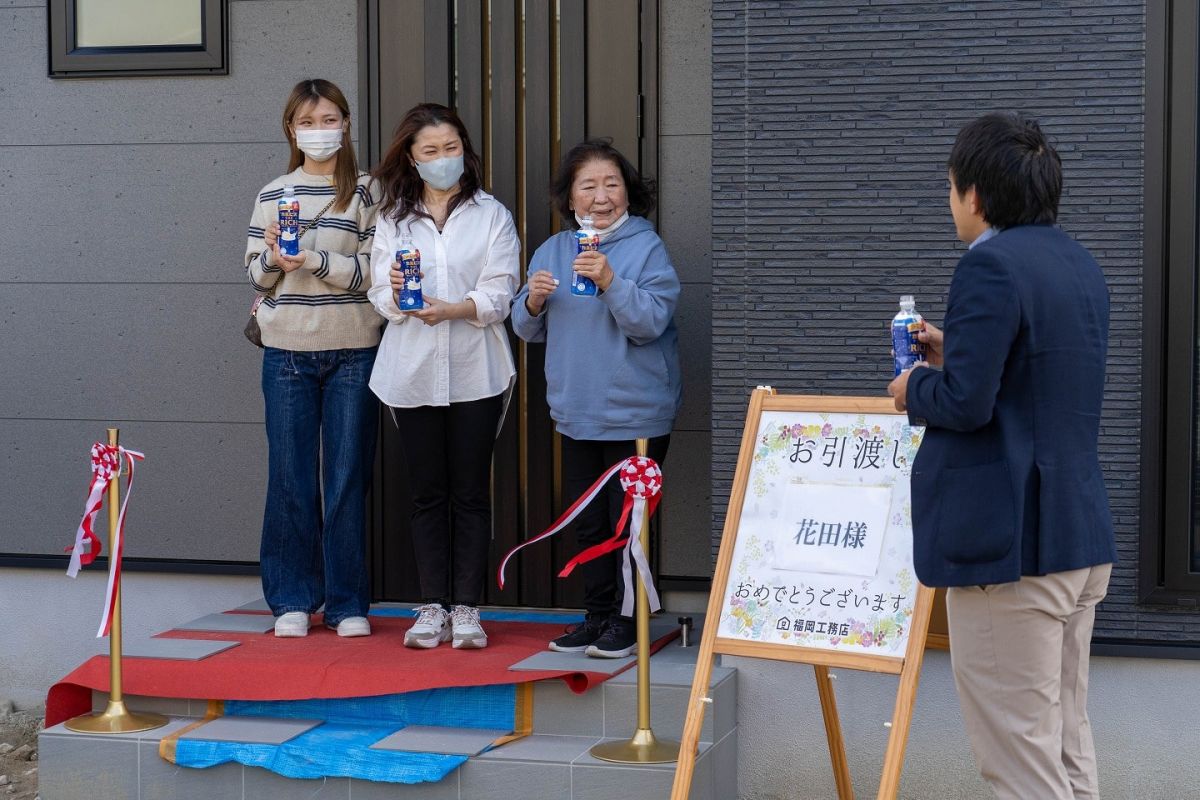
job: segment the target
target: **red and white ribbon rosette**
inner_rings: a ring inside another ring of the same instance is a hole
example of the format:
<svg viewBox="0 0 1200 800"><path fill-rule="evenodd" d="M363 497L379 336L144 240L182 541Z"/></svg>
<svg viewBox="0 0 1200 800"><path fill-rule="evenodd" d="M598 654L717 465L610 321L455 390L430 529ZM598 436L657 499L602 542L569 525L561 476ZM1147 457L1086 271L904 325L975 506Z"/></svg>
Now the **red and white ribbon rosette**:
<svg viewBox="0 0 1200 800"><path fill-rule="evenodd" d="M636 566L646 591L650 612L660 611L661 605L653 580L648 557L641 544L640 537L643 521L653 515L662 497L662 470L655 461L647 457L635 456L619 462L608 469L546 530L509 551L500 562L497 578L499 587L504 588L504 574L507 563L520 549L558 534L571 522L600 494L608 480L617 474L625 495L622 512L611 538L586 549L573 558L558 575L565 578L579 565L621 548L624 591L621 614L628 617L634 613L635 593L631 563Z"/></svg>
<svg viewBox="0 0 1200 800"><path fill-rule="evenodd" d="M105 603L97 638L105 637L110 631L117 587L119 583L123 548L123 530L127 507L133 484L135 460L144 460L143 453L97 442L91 448L91 464L92 478L83 516L79 525L73 547L65 548L72 554L66 575L75 578L81 567L94 562L102 547L100 539L95 535L93 525L111 481L118 480L121 474L121 459L125 458L129 472L129 486L121 507L116 528L112 533L113 551L110 556L108 581L105 596Z"/></svg>

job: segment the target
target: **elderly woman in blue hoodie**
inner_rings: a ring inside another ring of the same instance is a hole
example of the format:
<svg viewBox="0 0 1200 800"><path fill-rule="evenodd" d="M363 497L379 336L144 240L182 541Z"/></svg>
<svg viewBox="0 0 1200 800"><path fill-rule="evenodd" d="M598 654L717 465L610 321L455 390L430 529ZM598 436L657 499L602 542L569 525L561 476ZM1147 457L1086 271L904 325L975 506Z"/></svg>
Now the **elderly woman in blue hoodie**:
<svg viewBox="0 0 1200 800"><path fill-rule="evenodd" d="M562 441L563 484L567 498L580 495L607 467L635 453L635 439L649 439L648 455L661 464L665 460L674 419L682 398L676 327L673 318L681 286L662 240L645 217L654 207L654 187L606 140L590 140L577 145L566 155L552 188L554 204L570 227L550 238L533 254L528 282L514 300L512 320L515 333L526 341L546 343L545 367L548 404ZM549 644L549 649L612 658L626 657L637 648L634 620L621 616L620 551L583 564L586 618ZM609 539L620 514L623 492L615 477L597 499L576 519L576 537L582 547ZM577 253L575 231L588 216L600 238L599 250ZM573 271L594 281L598 292L592 297L571 294Z"/></svg>

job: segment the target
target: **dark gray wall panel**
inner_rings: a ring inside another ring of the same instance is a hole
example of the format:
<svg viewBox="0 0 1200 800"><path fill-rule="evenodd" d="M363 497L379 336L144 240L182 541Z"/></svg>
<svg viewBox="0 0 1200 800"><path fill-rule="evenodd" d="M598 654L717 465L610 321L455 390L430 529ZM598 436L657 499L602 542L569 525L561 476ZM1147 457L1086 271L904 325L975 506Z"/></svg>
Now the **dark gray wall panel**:
<svg viewBox="0 0 1200 800"><path fill-rule="evenodd" d="M711 0L670 0L660 4L660 84L662 91L660 99L660 133L666 136L685 134L711 135Z"/></svg>
<svg viewBox="0 0 1200 800"><path fill-rule="evenodd" d="M710 429L711 398L710 394L711 376L711 285L706 283L683 283L681 298L675 317L679 338L679 347L683 380L683 403L674 425L676 431L694 431L708 433Z"/></svg>
<svg viewBox="0 0 1200 800"><path fill-rule="evenodd" d="M671 499L665 513L662 571L669 575L710 576L713 563L709 547L711 410L711 201L710 180L711 146L710 0L673 0L659 4L658 156L659 229L683 285L676 321L679 330L684 402L676 419L668 465Z"/></svg>
<svg viewBox="0 0 1200 800"><path fill-rule="evenodd" d="M0 367L9 378L0 388L0 434L7 466L15 477L12 510L0 531L0 551L57 554L70 541L80 513L88 447L114 421L127 431L128 442L149 452L130 525L146 524L147 537L130 539L130 555L205 560L256 560L265 466L259 367L261 355L241 335L252 294L240 265L255 191L285 168L286 149L279 120L286 93L302 77L327 77L340 85L357 110L357 8L354 0L232 0L231 5L231 75L219 77L53 80L46 77L46 4L0 9L0 98L22 113L0 119L0 193L10 201L0 256Z"/></svg>
<svg viewBox="0 0 1200 800"><path fill-rule="evenodd" d="M352 110L357 110L357 13L355 0L258 0L230 3L230 75L226 77L50 80L46 75L46 6L0 10L0 75L6 76L0 94L10 107L29 110L0 117L0 144L72 144L154 142L197 142L224 143L281 141L281 106L292 86L304 77L323 77L335 82L345 92Z"/></svg>
<svg viewBox="0 0 1200 800"><path fill-rule="evenodd" d="M13 284L0 291L0 338L6 343L5 374L25 372L27 379L0 381L0 417L12 419L106 419L261 423L262 415L259 369L260 352L242 336L252 292L240 283L216 286L109 284Z"/></svg>
<svg viewBox="0 0 1200 800"><path fill-rule="evenodd" d="M683 282L711 282L712 241L710 225L712 200L711 187L711 134L699 135L676 135L660 137L659 215L661 234L668 245L672 260Z"/></svg>
<svg viewBox="0 0 1200 800"><path fill-rule="evenodd" d="M901 293L914 293L921 311L940 322L950 275L965 247L956 241L947 205L946 158L958 127L986 110L1016 108L1037 117L1062 154L1066 180L1059 222L1095 254L1109 279L1113 317L1101 448L1122 556L1096 626L1101 635L1166 639L1200 635L1200 616L1137 606L1135 591L1139 529L1140 360L1145 60L1145 4L1139 0L1063 0L1059 2L849 2L821 0L799 4L715 0L713 7L713 284L739 287L742 296L718 295L714 301L714 544L722 526L748 393L758 384L771 384L783 392L882 395L892 372L885 329Z"/></svg>
<svg viewBox="0 0 1200 800"><path fill-rule="evenodd" d="M257 192L264 184L287 169L287 149L280 136L278 143L228 145L212 144L13 146L0 149L4 157L0 171L0 192L6 197L23 199L7 210L5 245L0 252L0 282L88 283L245 283L247 298L250 292L242 265L247 229ZM47 236L47 222L51 222L55 235Z"/></svg>
<svg viewBox="0 0 1200 800"><path fill-rule="evenodd" d="M706 576L712 574L711 559L704 534L709 525L710 491L710 436L708 431L684 431L676 429L672 434L669 452L664 467L664 495L662 535L663 540L660 544L660 565L662 573L667 575Z"/></svg>
<svg viewBox="0 0 1200 800"><path fill-rule="evenodd" d="M147 460L138 464L127 518L125 554L132 557L257 561L266 468L266 442L261 425L220 423L120 421L122 444L145 453ZM90 476L89 453L92 442L105 440L105 429L114 422L99 417L92 420L36 420L0 419L0 465L8 477L6 495L15 501L6 504L4 518L0 525L0 552L26 554L60 553L73 542ZM107 514L104 510L100 529L107 555Z"/></svg>

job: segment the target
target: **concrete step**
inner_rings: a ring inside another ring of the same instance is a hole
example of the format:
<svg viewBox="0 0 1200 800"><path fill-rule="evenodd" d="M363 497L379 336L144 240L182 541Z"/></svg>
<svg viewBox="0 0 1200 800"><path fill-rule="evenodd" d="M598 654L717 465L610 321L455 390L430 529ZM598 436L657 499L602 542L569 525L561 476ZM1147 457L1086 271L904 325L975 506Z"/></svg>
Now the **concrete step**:
<svg viewBox="0 0 1200 800"><path fill-rule="evenodd" d="M394 784L343 778L304 780L285 778L267 770L232 763L206 769L191 769L174 765L158 757L159 740L194 720L175 717L165 728L141 734L83 735L56 726L39 736L39 787L42 798L60 800L291 800L297 798L360 800L391 798L406 800L651 800L670 797L675 765L621 765L594 759L588 752L593 745L608 740L592 737L536 734L472 758L438 783ZM694 773L690 800L735 800L737 781L737 729L715 744L701 743Z"/></svg>
<svg viewBox="0 0 1200 800"><path fill-rule="evenodd" d="M621 765L595 759L587 751L601 741L629 739L637 723L637 672L633 668L578 696L557 679L534 683L534 735L473 757L438 783L392 784L341 778L314 780L287 779L264 769L231 764L205 769L180 768L158 757L159 741L206 713L207 699L194 700L125 696L129 708L166 714L173 719L165 728L140 734L86 736L57 726L41 733L39 757L41 796L50 800L90 800L97 797L137 800L221 800L282 800L299 797L348 799L391 798L418 800L543 800L651 800L669 797L675 765ZM690 798L697 800L735 800L737 780L737 675L734 669L714 666L709 695L713 701L706 714ZM680 740L698 647L682 648L676 643L669 644L651 658L651 725L658 739ZM108 698L97 693L93 702L99 711Z"/></svg>

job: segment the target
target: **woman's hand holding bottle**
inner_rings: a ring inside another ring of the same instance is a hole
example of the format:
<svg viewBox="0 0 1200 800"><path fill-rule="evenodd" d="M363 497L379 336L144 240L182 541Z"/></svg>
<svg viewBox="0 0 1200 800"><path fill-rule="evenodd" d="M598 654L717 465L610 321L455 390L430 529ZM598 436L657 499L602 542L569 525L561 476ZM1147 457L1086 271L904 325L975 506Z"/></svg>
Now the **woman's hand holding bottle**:
<svg viewBox="0 0 1200 800"><path fill-rule="evenodd" d="M579 252L573 263L573 268L576 273L592 280L601 292L606 291L611 284L614 274L605 255L597 250Z"/></svg>
<svg viewBox="0 0 1200 800"><path fill-rule="evenodd" d="M272 249L275 264L285 273L293 272L303 266L306 260L307 255L306 251L301 250L294 256L290 256L281 252L277 242Z"/></svg>

